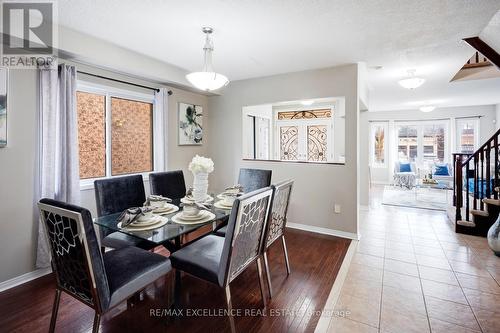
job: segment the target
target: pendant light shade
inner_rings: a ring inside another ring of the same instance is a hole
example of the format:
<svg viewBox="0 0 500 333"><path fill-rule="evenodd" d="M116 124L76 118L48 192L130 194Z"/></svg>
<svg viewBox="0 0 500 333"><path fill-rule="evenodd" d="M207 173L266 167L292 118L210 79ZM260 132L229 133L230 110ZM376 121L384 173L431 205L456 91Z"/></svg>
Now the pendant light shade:
<svg viewBox="0 0 500 333"><path fill-rule="evenodd" d="M414 89L420 87L425 81L425 79L418 77L415 76L415 70L408 70L408 78L400 80L398 82L401 86L407 89Z"/></svg>
<svg viewBox="0 0 500 333"><path fill-rule="evenodd" d="M213 32L213 29L209 27L205 27L201 29L206 35L206 40L204 48L204 66L202 71L196 72L191 73L186 75L186 79L195 87L201 90L208 91L213 91L221 88L229 83L229 81L227 77L214 71L212 65L212 53L214 49L213 44L210 38L210 34Z"/></svg>
<svg viewBox="0 0 500 333"><path fill-rule="evenodd" d="M219 89L224 86L228 84L229 82L228 78L224 75L213 72L207 72L204 71L200 72L194 72L186 75L186 78L192 85L201 90L207 91L211 91Z"/></svg>

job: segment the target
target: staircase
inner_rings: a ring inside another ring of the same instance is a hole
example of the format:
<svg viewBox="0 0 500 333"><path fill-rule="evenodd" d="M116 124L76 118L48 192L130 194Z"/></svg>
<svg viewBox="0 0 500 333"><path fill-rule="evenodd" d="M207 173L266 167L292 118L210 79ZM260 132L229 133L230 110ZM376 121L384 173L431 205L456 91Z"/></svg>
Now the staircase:
<svg viewBox="0 0 500 333"><path fill-rule="evenodd" d="M455 231L458 233L468 234L485 237L489 229L499 216L500 212L499 185L499 165L500 161L499 152L500 129L494 135L481 146L478 150L473 153L454 153L453 157L455 169L454 184L453 203L455 207Z"/></svg>

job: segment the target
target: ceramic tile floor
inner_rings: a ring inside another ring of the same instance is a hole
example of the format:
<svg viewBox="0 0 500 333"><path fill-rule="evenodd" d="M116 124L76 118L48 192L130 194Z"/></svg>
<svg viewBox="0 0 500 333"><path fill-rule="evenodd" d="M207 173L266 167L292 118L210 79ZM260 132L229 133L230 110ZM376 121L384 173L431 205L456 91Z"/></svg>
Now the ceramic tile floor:
<svg viewBox="0 0 500 333"><path fill-rule="evenodd" d="M415 332L419 333L430 332L500 332L500 258L495 256L488 247L486 239L454 233L453 225L447 218L445 212L385 206L377 202L375 191L370 210L362 212L360 227L361 238L351 263L335 309L350 312L345 318L332 318L327 332Z"/></svg>

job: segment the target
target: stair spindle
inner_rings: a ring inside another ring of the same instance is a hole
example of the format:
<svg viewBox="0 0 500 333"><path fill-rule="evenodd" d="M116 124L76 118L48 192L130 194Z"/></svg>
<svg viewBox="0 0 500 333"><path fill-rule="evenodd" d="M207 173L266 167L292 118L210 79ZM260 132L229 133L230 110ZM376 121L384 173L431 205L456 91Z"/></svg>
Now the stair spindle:
<svg viewBox="0 0 500 333"><path fill-rule="evenodd" d="M455 186L455 190L454 194L455 200L455 227L457 226L456 222L462 219L461 213L461 209L463 206L463 193L462 170L462 156L458 154L455 158L455 183L454 181Z"/></svg>
<svg viewBox="0 0 500 333"><path fill-rule="evenodd" d="M485 194L486 198L490 198L491 194L491 184L490 165L491 146L489 143L486 147L486 171L485 169L486 175L486 192Z"/></svg>
<svg viewBox="0 0 500 333"><path fill-rule="evenodd" d="M480 203L480 209L483 210L484 208L484 204L482 200L485 194L484 187L485 189L484 182L486 181L484 175L484 150L481 150L480 152L481 172L480 177L481 175L480 185L481 191L478 199Z"/></svg>
<svg viewBox="0 0 500 333"><path fill-rule="evenodd" d="M477 202L479 190L478 184L479 174L479 158L478 160L477 156L474 156L474 174L473 181L474 179L473 190L473 209L477 209Z"/></svg>
<svg viewBox="0 0 500 333"><path fill-rule="evenodd" d="M467 162L466 167L466 177L465 175L466 181L466 195L465 202L466 210L465 215L466 221L469 221L469 162ZM476 209L475 204L475 199L474 202L474 209Z"/></svg>
<svg viewBox="0 0 500 333"><path fill-rule="evenodd" d="M495 187L499 185L498 179L499 169L499 151L498 138L499 137L495 136L494 141L494 164L495 162L494 171L494 182L493 186ZM498 193L497 191L493 191L494 198L497 199L498 199Z"/></svg>

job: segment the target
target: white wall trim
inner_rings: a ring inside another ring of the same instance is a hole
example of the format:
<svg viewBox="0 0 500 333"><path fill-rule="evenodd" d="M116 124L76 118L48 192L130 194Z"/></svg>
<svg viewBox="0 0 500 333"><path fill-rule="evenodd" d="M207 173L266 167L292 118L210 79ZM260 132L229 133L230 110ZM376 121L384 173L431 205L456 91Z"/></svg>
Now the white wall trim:
<svg viewBox="0 0 500 333"><path fill-rule="evenodd" d="M49 266L48 268L40 269L26 273L22 275L13 278L2 282L0 284L0 292L4 291L25 283L33 280L48 274L52 272L52 270Z"/></svg>
<svg viewBox="0 0 500 333"><path fill-rule="evenodd" d="M320 333L327 332L330 324L333 319L341 313L336 314L334 310L337 302L340 296L340 293L346 278L353 257L355 253L358 242L356 241L352 241L347 251L337 275L334 283L331 290L324 307L322 311L322 314L315 329L315 333Z"/></svg>
<svg viewBox="0 0 500 333"><path fill-rule="evenodd" d="M353 240L359 240L359 238L357 234L338 230L320 227L307 225L303 224L287 222L286 226L290 228L322 234L335 236L343 238L347 238Z"/></svg>

